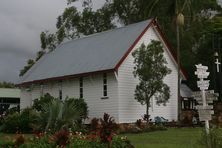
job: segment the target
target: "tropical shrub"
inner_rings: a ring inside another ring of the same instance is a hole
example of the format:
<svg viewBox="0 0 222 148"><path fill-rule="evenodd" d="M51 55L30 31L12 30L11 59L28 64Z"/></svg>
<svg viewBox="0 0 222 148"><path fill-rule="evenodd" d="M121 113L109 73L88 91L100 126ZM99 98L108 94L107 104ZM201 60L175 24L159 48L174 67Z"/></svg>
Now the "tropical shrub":
<svg viewBox="0 0 222 148"><path fill-rule="evenodd" d="M54 134L52 140L53 138L53 140L56 144L57 145L61 146L59 147L64 147L70 143L69 138L69 132L66 130L63 129L59 131Z"/></svg>
<svg viewBox="0 0 222 148"><path fill-rule="evenodd" d="M28 133L32 131L32 125L35 121L38 115L37 114L34 109L28 108L27 108L23 110L22 109L21 113L17 112L11 113L13 114L7 114L9 115L5 116L2 122L3 122L1 128L0 126L1 131L8 133L15 133L17 132Z"/></svg>
<svg viewBox="0 0 222 148"><path fill-rule="evenodd" d="M116 125L115 121L113 117L110 117L110 115L106 113L105 112L103 118L100 119L101 125L99 132L99 134L101 142L106 143L110 143L112 140L113 135L114 137L115 132L117 129L117 123Z"/></svg>
<svg viewBox="0 0 222 148"><path fill-rule="evenodd" d="M20 121L19 130L20 132L24 133L31 132L32 130L32 126L36 121L38 117L38 113L36 111L31 108L25 108L25 109L21 111L20 116L19 123Z"/></svg>
<svg viewBox="0 0 222 148"><path fill-rule="evenodd" d="M1 131L4 132L9 133L13 133L17 132L20 124L19 119L20 121L20 115L17 111L16 113L10 114L4 118L3 122L2 120L3 123L0 128Z"/></svg>
<svg viewBox="0 0 222 148"><path fill-rule="evenodd" d="M109 115L110 114L104 113L103 118L100 118L98 121L95 117L92 121L95 131L93 131L91 132L97 135L98 135L100 142L104 143L111 144L112 139L114 135L115 135L118 128L118 126L115 121L114 118ZM99 124L97 123L99 120Z"/></svg>
<svg viewBox="0 0 222 148"><path fill-rule="evenodd" d="M36 127L37 127L41 130L43 130L47 131L51 129L53 131L57 131L63 128L71 128L82 125L82 120L84 120L86 118L88 113L87 109L88 109L87 105L84 101L83 99L68 98L67 97L65 101L63 101L57 98L55 98L50 101L51 102L45 103L44 102L41 106L41 109L39 117ZM40 125L39 127L37 126Z"/></svg>
<svg viewBox="0 0 222 148"><path fill-rule="evenodd" d="M53 95L52 97L49 93L47 93L43 96L41 96L38 100L38 98L33 101L33 105L32 108L36 109L38 111L42 111L42 104L43 104L47 103L45 104L52 102L50 101L54 99Z"/></svg>

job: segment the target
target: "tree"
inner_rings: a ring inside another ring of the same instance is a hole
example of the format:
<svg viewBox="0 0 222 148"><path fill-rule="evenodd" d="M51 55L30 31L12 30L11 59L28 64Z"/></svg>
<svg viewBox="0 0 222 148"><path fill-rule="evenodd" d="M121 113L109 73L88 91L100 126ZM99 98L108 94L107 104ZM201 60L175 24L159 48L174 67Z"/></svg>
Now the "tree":
<svg viewBox="0 0 222 148"><path fill-rule="evenodd" d="M150 105L150 101L152 97L155 97L157 104L161 104L162 102L165 106L165 104L168 100L170 96L170 88L163 81L164 77L172 72L171 71L167 66L166 67L167 62L163 54L164 53L163 48L161 44L161 42L152 40L150 44L146 47L143 43L138 49L133 52L134 61L135 65L134 69L134 76L139 78L139 83L136 87L135 94L135 99L142 104L146 104L146 111L147 121L148 123L149 109Z"/></svg>
<svg viewBox="0 0 222 148"><path fill-rule="evenodd" d="M35 61L31 59L30 59L28 61L27 59L27 64L21 71L20 69L20 73L19 76L23 76L35 63Z"/></svg>
<svg viewBox="0 0 222 148"><path fill-rule="evenodd" d="M0 88L15 88L15 84L8 82L0 82Z"/></svg>

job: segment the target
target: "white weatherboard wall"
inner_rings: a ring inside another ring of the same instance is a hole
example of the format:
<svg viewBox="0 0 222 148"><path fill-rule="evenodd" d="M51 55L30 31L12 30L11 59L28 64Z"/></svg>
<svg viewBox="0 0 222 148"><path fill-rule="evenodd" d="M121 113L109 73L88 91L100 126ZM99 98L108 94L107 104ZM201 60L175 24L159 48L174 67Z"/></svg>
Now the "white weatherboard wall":
<svg viewBox="0 0 222 148"><path fill-rule="evenodd" d="M104 112L108 113L109 114L114 117L117 122L118 122L119 117L118 116L118 92L117 81L115 76L114 73L107 73L107 83L108 95L108 99L101 99L103 96L103 75L102 73L100 74L92 75L85 77L83 77L83 97L85 100L88 106L89 114L89 119L91 119L95 117L99 118L103 116ZM79 98L79 78L74 78L76 79L71 79L62 81L62 83L57 81L53 82L44 83L43 86L43 94L48 93L57 98L59 97L59 90L62 89L63 100L67 97L73 98ZM31 106L34 99L39 98L41 94L41 86L38 84L34 84L31 90L27 92L27 89L23 88L21 90L21 101L24 105L20 108L24 108L28 106Z"/></svg>
<svg viewBox="0 0 222 148"><path fill-rule="evenodd" d="M152 39L155 40L161 40L159 36L152 26L148 29L134 48L130 54L129 54L120 67L118 71L118 79L119 101L119 122L124 123L130 122L134 122L138 119L141 119L141 115L142 117L146 112L146 106L139 103L134 99L134 93L136 86L137 85L139 81L135 78L133 74L134 68L134 59L132 56L132 52L139 47L143 43L146 45L148 45ZM166 59L168 63L167 67L172 70L171 74L167 75L164 80L165 83L170 87L171 95L169 102L165 105L167 106L159 105L161 106L156 105L155 101L152 103L150 108L149 111L152 120L156 116L161 116L167 119L172 120L177 120L177 70L176 65L172 60L172 58L169 53L166 49L166 46L164 45L165 50L164 53Z"/></svg>
<svg viewBox="0 0 222 148"><path fill-rule="evenodd" d="M31 95L30 91L26 88L21 88L20 91L21 89L20 98L20 108L23 109L24 108L32 105Z"/></svg>

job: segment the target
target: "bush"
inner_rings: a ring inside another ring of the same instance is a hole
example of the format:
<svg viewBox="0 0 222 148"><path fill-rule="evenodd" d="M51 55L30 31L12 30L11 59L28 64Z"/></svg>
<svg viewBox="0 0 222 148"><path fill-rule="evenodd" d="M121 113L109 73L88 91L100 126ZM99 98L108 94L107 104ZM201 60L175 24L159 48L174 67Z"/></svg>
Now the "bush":
<svg viewBox="0 0 222 148"><path fill-rule="evenodd" d="M105 113L104 114L103 118L100 119L101 127L100 125L99 132L99 136L102 143L110 143L112 141L112 137L113 137L118 127L117 124L116 124L114 119L109 114Z"/></svg>
<svg viewBox="0 0 222 148"><path fill-rule="evenodd" d="M53 96L52 96L48 93L47 93L43 96L39 98L41 99L35 99L33 103L33 107L32 105L33 109L36 109L38 111L42 111L42 105L46 103L46 104L51 102L54 98Z"/></svg>
<svg viewBox="0 0 222 148"><path fill-rule="evenodd" d="M2 125L0 129L1 129L1 131L8 133L14 133L18 131L20 124L20 114L18 112L14 112L16 113L10 114L4 118L3 124Z"/></svg>
<svg viewBox="0 0 222 148"><path fill-rule="evenodd" d="M76 129L80 127L82 127L82 121L86 118L88 113L88 109L87 105L84 101L83 99L67 98L63 101L57 98L54 98L49 102L41 104L41 109L39 118L35 125L37 128L39 125L39 130L43 130L47 131L51 129L51 131L57 131L63 128L69 128Z"/></svg>
<svg viewBox="0 0 222 148"><path fill-rule="evenodd" d="M19 106L15 107L13 107L7 110L6 111L6 115L16 113L14 112L19 112Z"/></svg>
<svg viewBox="0 0 222 148"><path fill-rule="evenodd" d="M59 147L64 147L69 144L70 140L69 142L69 132L68 131L63 129L64 130L61 130L57 132L53 135L53 140L56 144L57 145L61 146Z"/></svg>
<svg viewBox="0 0 222 148"><path fill-rule="evenodd" d="M81 120L78 122L82 122L82 119L86 119L88 115L88 108L87 104L84 99L80 98L79 99L73 98L69 98L67 97L64 102L66 104L72 104L70 103L74 104L74 107L80 112L81 112L80 116L81 114Z"/></svg>
<svg viewBox="0 0 222 148"><path fill-rule="evenodd" d="M15 112L6 116L3 121L3 123L0 129L1 129L1 131L8 133L15 133L17 132L28 133L32 131L32 127L31 125L36 121L34 120L37 116L36 112L30 108L25 108L21 113Z"/></svg>
<svg viewBox="0 0 222 148"><path fill-rule="evenodd" d="M34 110L30 108L27 108L23 110L20 114L20 121L19 130L23 133L31 132L33 128L32 129L32 125L36 122L36 118L38 117L38 113Z"/></svg>

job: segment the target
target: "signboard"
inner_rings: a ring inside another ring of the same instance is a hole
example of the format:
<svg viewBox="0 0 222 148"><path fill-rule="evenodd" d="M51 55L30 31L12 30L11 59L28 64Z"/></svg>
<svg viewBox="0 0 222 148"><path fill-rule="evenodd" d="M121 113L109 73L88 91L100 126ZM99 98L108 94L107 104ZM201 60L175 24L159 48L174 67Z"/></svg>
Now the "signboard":
<svg viewBox="0 0 222 148"><path fill-rule="evenodd" d="M197 105L199 106L194 107L199 110L199 109L202 110L212 110L213 108L213 106L211 105L207 106L203 106Z"/></svg>
<svg viewBox="0 0 222 148"><path fill-rule="evenodd" d="M209 76L209 72L205 72L209 69L208 68L207 66L203 66L202 64L197 64L199 65L196 65L197 70L195 72L195 76L196 74L198 78L201 79L207 78Z"/></svg>
<svg viewBox="0 0 222 148"><path fill-rule="evenodd" d="M214 92L214 90L207 90L205 91L206 95L209 94L213 94ZM193 94L194 96L199 95L201 95L201 91L194 91Z"/></svg>
<svg viewBox="0 0 222 148"><path fill-rule="evenodd" d="M199 120L202 121L211 120L211 114L214 112L212 110L200 109L198 110L199 114Z"/></svg>
<svg viewBox="0 0 222 148"><path fill-rule="evenodd" d="M213 104L213 101L208 101L205 103L209 104ZM203 102L202 101L198 101L198 102L199 105L203 105Z"/></svg>
<svg viewBox="0 0 222 148"><path fill-rule="evenodd" d="M208 102L209 101L213 102L211 101L217 100L217 97L206 97L206 101ZM195 97L193 98L199 102L200 101L202 101L202 98L200 97Z"/></svg>
<svg viewBox="0 0 222 148"><path fill-rule="evenodd" d="M199 65L195 65L198 71L199 70L203 70L207 71L208 69L208 67L206 66L201 65L203 64L197 64Z"/></svg>
<svg viewBox="0 0 222 148"><path fill-rule="evenodd" d="M218 93L214 93L214 90L208 90L210 91L205 91L206 99L209 100L216 100L219 95ZM193 97L197 100L202 100L202 92L200 91L195 91L197 92L193 92L192 97Z"/></svg>
<svg viewBox="0 0 222 148"><path fill-rule="evenodd" d="M200 87L207 87L208 89L209 85L209 80L206 80L202 81L197 81L197 86Z"/></svg>

